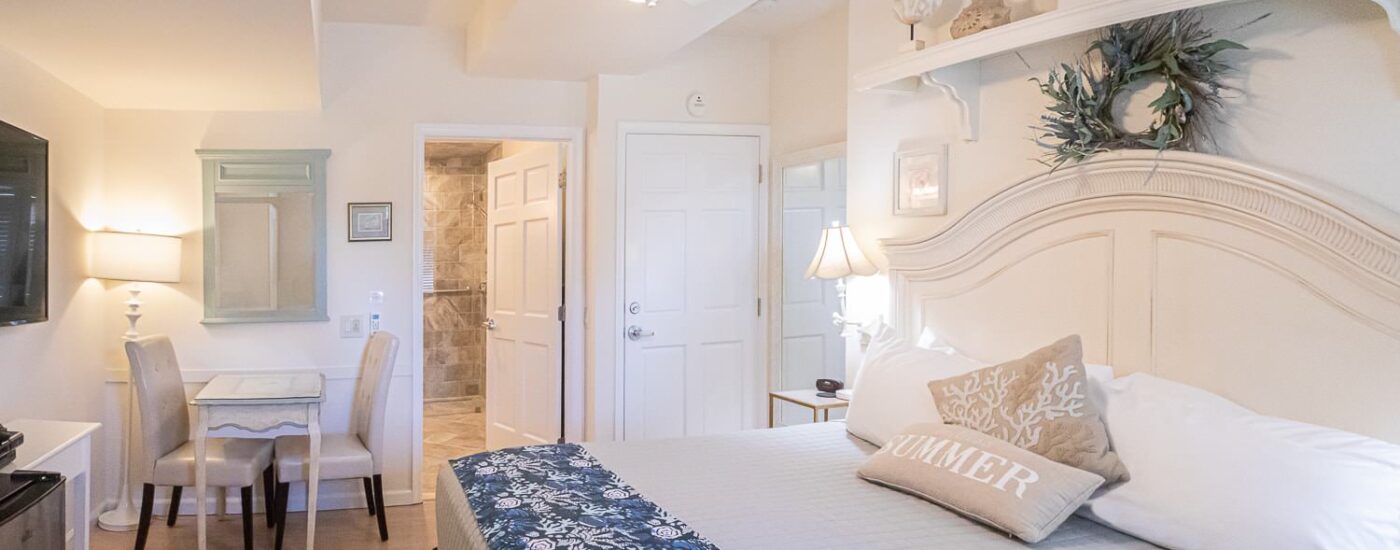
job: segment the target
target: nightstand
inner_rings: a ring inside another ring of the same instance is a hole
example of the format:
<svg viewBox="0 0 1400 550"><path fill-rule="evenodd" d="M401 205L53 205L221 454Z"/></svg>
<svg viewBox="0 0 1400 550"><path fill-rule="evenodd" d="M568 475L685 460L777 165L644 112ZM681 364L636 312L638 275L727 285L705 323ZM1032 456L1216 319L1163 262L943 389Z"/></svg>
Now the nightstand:
<svg viewBox="0 0 1400 550"><path fill-rule="evenodd" d="M844 408L849 405L849 401L835 398L817 397L818 390L812 389L796 390L769 392L769 428L774 427L776 402L780 400L811 409L813 422L830 421L830 410ZM820 420L818 415L819 411L825 417Z"/></svg>

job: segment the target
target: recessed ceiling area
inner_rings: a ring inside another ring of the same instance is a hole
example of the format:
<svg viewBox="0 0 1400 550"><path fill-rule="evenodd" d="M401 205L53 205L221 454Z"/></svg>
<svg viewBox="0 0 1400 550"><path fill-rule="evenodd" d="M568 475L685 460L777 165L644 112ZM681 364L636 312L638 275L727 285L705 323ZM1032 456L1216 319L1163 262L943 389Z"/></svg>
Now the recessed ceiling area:
<svg viewBox="0 0 1400 550"><path fill-rule="evenodd" d="M312 0L142 0L138 2L105 0L8 1L0 21L0 45L26 58L108 109L214 110L314 110L320 107L319 67L317 37L319 24Z"/></svg>
<svg viewBox="0 0 1400 550"><path fill-rule="evenodd" d="M468 73L481 76L557 80L584 80L598 74L636 74L654 68L666 58L753 4L755 0L709 0L693 5L691 1L663 0L653 7L622 0L482 0L468 27Z"/></svg>
<svg viewBox="0 0 1400 550"><path fill-rule="evenodd" d="M722 24L711 32L715 35L760 38L771 38L800 27L836 9L846 9L849 0L758 0L751 7Z"/></svg>
<svg viewBox="0 0 1400 550"><path fill-rule="evenodd" d="M322 19L327 22L402 25L448 28L464 28L473 12L480 4L482 0L321 0Z"/></svg>

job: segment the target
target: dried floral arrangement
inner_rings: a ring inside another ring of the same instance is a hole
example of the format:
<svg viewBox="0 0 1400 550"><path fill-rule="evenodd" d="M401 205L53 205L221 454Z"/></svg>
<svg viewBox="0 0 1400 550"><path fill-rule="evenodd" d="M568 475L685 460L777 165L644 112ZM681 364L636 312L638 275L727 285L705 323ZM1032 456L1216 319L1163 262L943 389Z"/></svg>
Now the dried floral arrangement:
<svg viewBox="0 0 1400 550"><path fill-rule="evenodd" d="M1042 93L1054 100L1049 113L1041 116L1040 125L1033 127L1037 132L1036 142L1048 150L1041 161L1055 169L1071 161L1082 161L1104 151L1124 149L1200 150L1212 144L1208 125L1218 122L1225 92L1232 90L1223 80L1234 68L1216 57L1224 51L1248 49L1239 43L1215 38L1215 31L1205 28L1199 11L1186 10L1107 27L1086 53L1097 54L1097 61L1081 61L1052 70L1046 80L1034 79ZM1115 99L1131 86L1147 79L1159 79L1165 83L1165 91L1149 105L1155 119L1146 131L1134 132L1124 129L1114 118Z"/></svg>

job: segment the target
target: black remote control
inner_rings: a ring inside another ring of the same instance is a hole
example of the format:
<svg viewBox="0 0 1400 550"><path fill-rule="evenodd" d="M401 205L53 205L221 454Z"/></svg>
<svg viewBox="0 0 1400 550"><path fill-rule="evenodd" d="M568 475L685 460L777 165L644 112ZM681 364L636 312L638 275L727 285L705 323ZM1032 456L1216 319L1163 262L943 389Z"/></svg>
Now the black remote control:
<svg viewBox="0 0 1400 550"><path fill-rule="evenodd" d="M28 470L16 470L9 474L12 480L17 481L27 481L31 480L40 481L54 481L61 478L61 474L55 472L51 472Z"/></svg>

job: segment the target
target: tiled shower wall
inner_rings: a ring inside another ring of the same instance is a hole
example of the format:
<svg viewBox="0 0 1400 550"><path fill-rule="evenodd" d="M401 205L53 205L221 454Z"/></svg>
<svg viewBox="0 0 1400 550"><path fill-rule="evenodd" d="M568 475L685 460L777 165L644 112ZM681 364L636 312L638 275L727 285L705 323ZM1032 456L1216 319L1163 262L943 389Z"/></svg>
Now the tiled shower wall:
<svg viewBox="0 0 1400 550"><path fill-rule="evenodd" d="M485 330L480 323L485 320L486 242L485 217L486 163L499 156L500 147L484 152L469 151L458 144L427 144L427 169L424 197L425 223L425 248L434 255L433 293L424 293L424 395L427 400L468 400L472 409L480 411L485 393Z"/></svg>

